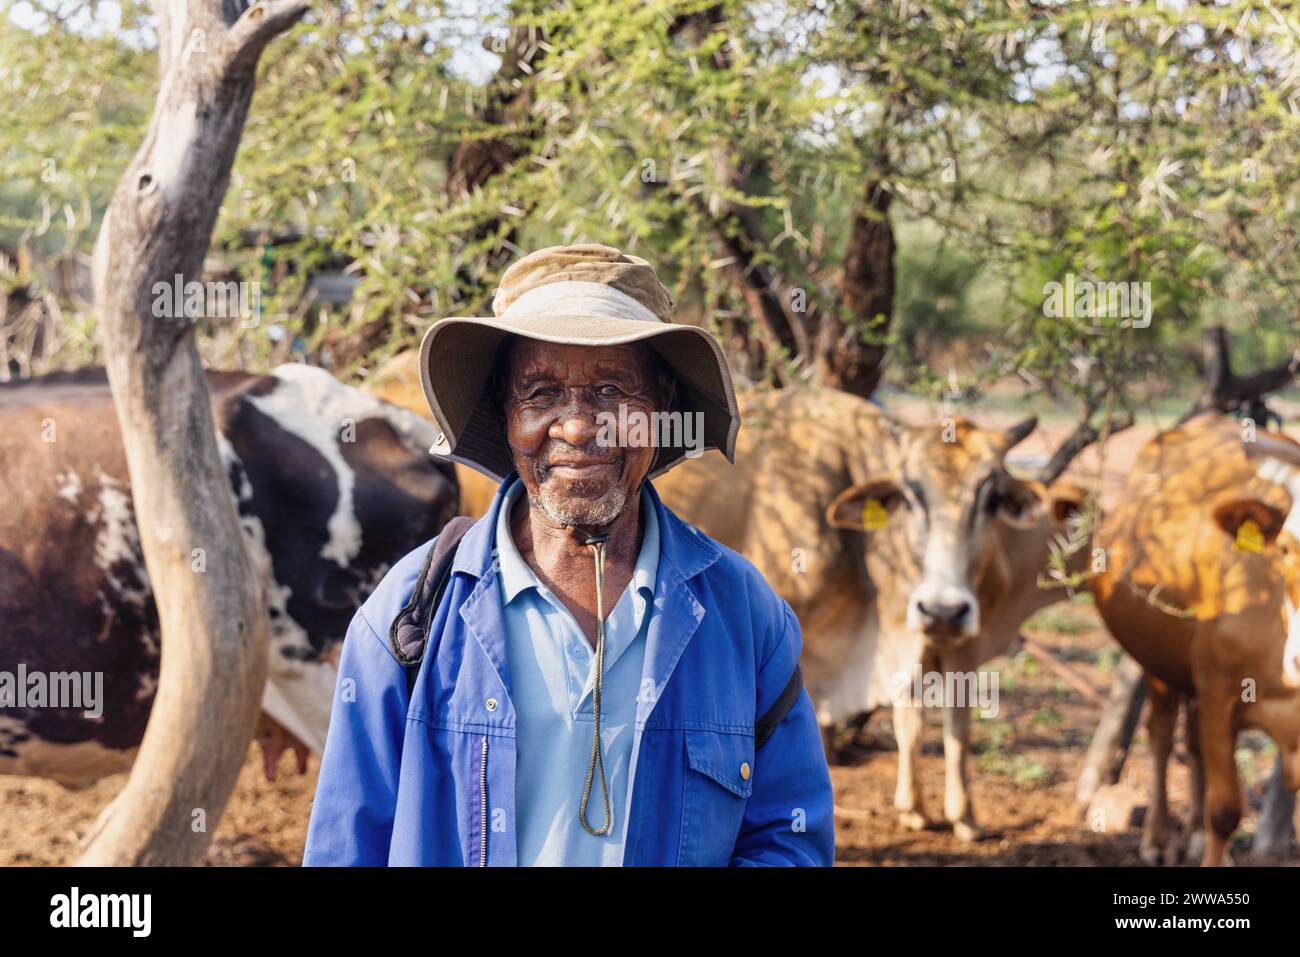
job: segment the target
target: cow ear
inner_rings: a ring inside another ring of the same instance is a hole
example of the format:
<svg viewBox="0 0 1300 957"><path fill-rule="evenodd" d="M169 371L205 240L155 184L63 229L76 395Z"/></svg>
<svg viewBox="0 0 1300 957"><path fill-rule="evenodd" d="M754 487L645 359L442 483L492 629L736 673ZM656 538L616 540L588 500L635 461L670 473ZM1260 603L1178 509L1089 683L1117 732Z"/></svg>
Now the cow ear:
<svg viewBox="0 0 1300 957"><path fill-rule="evenodd" d="M1263 545L1273 543L1279 535L1287 517L1281 510L1255 499L1234 499L1218 504L1213 511L1214 522L1227 534L1232 537L1247 550L1251 550L1251 544Z"/></svg>
<svg viewBox="0 0 1300 957"><path fill-rule="evenodd" d="M859 531L875 531L886 526L892 517L904 503L904 498L896 483L889 478L878 478L849 487L837 495L826 510L826 520L831 527Z"/></svg>

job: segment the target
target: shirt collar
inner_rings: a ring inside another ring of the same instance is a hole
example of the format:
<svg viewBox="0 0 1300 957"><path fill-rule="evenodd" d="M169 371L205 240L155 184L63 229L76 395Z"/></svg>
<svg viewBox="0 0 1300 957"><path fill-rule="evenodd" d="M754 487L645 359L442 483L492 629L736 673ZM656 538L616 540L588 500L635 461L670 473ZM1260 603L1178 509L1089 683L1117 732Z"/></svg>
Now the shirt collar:
<svg viewBox="0 0 1300 957"><path fill-rule="evenodd" d="M525 491L521 480L515 477L508 488L497 515L494 552L498 564L504 605L508 605L519 593L529 588L542 590L544 586L521 556L510 532L510 514L515 504ZM643 527L642 542L631 582L635 594L643 601L652 600L656 583L660 552L660 538L657 511L646 484L640 490L641 516Z"/></svg>

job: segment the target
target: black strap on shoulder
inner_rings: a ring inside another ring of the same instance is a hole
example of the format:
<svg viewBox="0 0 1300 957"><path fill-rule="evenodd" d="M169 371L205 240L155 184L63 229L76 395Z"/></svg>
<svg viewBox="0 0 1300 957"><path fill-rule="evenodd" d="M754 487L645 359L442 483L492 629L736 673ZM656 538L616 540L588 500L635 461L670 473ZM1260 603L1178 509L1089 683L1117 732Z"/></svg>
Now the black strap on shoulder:
<svg viewBox="0 0 1300 957"><path fill-rule="evenodd" d="M754 728L755 750L761 748L768 740L786 717L796 702L803 688L801 667L797 664L787 684L771 707L756 723Z"/></svg>
<svg viewBox="0 0 1300 957"><path fill-rule="evenodd" d="M456 516L445 525L430 548L410 596L390 627L390 646L396 658L406 670L408 696L412 689L425 653L431 622L448 583L457 546L475 520L468 516Z"/></svg>

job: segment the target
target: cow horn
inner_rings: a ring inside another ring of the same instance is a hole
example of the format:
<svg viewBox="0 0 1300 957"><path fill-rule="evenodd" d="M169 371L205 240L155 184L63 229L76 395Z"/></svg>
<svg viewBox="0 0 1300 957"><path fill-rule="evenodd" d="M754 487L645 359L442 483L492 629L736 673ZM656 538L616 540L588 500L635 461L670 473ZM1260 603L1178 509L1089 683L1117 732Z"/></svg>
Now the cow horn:
<svg viewBox="0 0 1300 957"><path fill-rule="evenodd" d="M1266 457L1273 458L1294 466L1300 467L1300 446L1294 442L1273 437L1259 436L1256 441L1245 443L1247 453L1251 458Z"/></svg>
<svg viewBox="0 0 1300 957"><path fill-rule="evenodd" d="M1031 416L1006 431L1006 443L1005 448L1009 450L1018 444L1031 434L1037 426L1038 422L1037 416Z"/></svg>
<svg viewBox="0 0 1300 957"><path fill-rule="evenodd" d="M1039 472L1037 479L1045 485L1050 485L1066 471L1070 465L1086 448L1099 440L1101 436L1097 429L1088 423L1093 409L1086 408L1081 419L1072 432L1052 455ZM1105 431L1110 436L1133 426L1135 422L1134 416L1127 412L1118 418L1109 421Z"/></svg>

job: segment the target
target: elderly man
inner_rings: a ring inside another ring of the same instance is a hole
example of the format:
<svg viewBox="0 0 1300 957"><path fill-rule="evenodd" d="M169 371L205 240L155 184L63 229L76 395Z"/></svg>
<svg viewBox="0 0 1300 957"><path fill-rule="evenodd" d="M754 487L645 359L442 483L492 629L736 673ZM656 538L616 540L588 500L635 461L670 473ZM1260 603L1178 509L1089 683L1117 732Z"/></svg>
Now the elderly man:
<svg viewBox="0 0 1300 957"><path fill-rule="evenodd" d="M442 432L433 451L489 474L501 484L490 511L477 523L456 519L437 539L398 562L359 611L347 635L305 853L305 863L420 865L828 865L833 857L832 796L817 725L797 669L802 639L796 619L748 561L689 526L663 506L648 479L709 447L732 457L740 417L719 343L703 329L672 323L670 297L646 261L600 245L543 249L518 261L503 275L491 318L450 318L433 325L421 349L422 385Z"/></svg>

